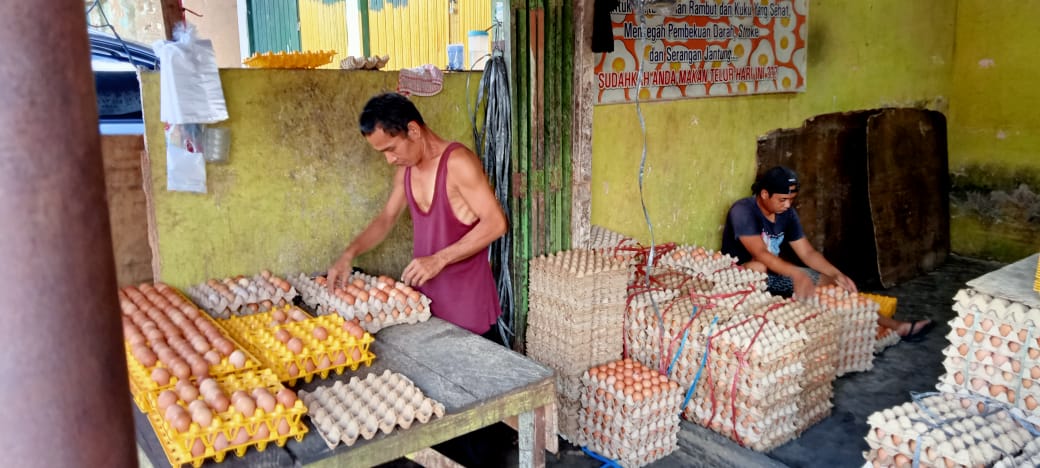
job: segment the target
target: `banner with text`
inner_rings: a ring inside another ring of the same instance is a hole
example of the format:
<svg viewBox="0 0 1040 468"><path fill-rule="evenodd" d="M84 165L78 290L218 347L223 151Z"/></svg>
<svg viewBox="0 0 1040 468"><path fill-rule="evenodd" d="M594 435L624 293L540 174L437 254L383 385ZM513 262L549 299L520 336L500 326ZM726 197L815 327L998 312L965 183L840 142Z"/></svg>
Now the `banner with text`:
<svg viewBox="0 0 1040 468"><path fill-rule="evenodd" d="M784 92L800 92L805 90L808 0L697 0L679 1L666 10L647 9L645 16L635 13L631 1L622 0L620 6L611 12L615 52L599 54L595 69L599 104L634 102L637 97L642 101Z"/></svg>

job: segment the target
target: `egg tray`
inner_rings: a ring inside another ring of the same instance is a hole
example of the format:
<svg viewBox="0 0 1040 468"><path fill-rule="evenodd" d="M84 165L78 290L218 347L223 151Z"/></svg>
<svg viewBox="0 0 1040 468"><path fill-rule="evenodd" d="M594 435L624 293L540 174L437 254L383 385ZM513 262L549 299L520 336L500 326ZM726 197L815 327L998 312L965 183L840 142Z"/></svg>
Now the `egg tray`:
<svg viewBox="0 0 1040 468"><path fill-rule="evenodd" d="M362 327L370 333L375 333L386 327L399 324L411 324L428 320L431 316L430 305L432 301L426 296L402 283L387 277L376 277L355 271L347 280L352 283L356 281L363 287L354 286L368 294L368 301L363 301L353 296L350 302L329 292L327 286L318 282L319 278L324 281L323 277L313 278L301 273L289 280L299 292L303 301L319 315L337 314L348 320L357 320ZM375 293L380 290L391 291L392 296L386 301L380 301ZM337 289L337 292L347 293L346 289Z"/></svg>
<svg viewBox="0 0 1040 468"><path fill-rule="evenodd" d="M867 462L876 466L908 465L915 460L925 466L988 466L1006 456L1019 453L1033 438L1029 433L1036 427L1011 417L1005 406L984 403L977 398L965 398L951 394L936 394L873 413L866 419L870 427L866 437L870 451L863 453Z"/></svg>
<svg viewBox="0 0 1040 468"><path fill-rule="evenodd" d="M171 375L170 383L162 386L150 377L155 368L166 368L165 364L157 360L156 364L150 367L146 367L133 355L129 343L124 340L124 350L126 357L131 392L134 400L143 411L149 411L148 397L173 386L176 377ZM260 361L246 348L242 344L229 334L225 328L204 314L199 315L211 323L234 345L236 350L241 351L246 357L244 365L240 368L234 367L229 361L228 356L222 356L220 364L209 366L210 377L217 377L239 373L246 373L251 372L260 367ZM146 343L150 346L151 342L147 339Z"/></svg>
<svg viewBox="0 0 1040 468"><path fill-rule="evenodd" d="M264 366L272 370L281 381L293 386L300 378L309 383L315 375L325 378L332 372L340 375L346 369L357 370L361 365L370 366L376 356L368 349L375 338L366 332L361 339L356 338L343 329L344 319L336 314L309 318L302 321L289 322L279 325L301 340L303 345L301 353L292 353L286 344L279 341L275 336L276 328L271 326L273 310L246 316L232 317L223 321L226 329L257 356ZM319 342L311 332L317 326L323 326L328 333L328 339ZM346 359L337 365L338 355L342 352ZM303 310L293 306L286 306L283 310ZM293 366L297 371L294 375L291 371Z"/></svg>
<svg viewBox="0 0 1040 468"><path fill-rule="evenodd" d="M214 412L214 421L208 428L202 428L194 421L186 432L179 432L156 410L147 412L147 416L171 466L176 467L189 463L198 468L207 459L212 458L219 464L231 451L241 458L252 445L262 452L272 441L281 448L291 437L301 442L308 430L300 418L308 410L302 399L298 399L290 409L277 402L274 410L269 413L258 407L250 418L246 416L231 405L223 412ZM226 394L230 395L237 390L247 390L264 386L273 396L284 387L268 369L257 372L226 376L215 379ZM243 428L249 437L249 442L237 444L232 443ZM221 436L229 443L224 449L215 449L215 442ZM289 430L282 434L278 434L278 426L283 418L287 423ZM192 455L193 450L200 441L203 447L202 454ZM188 406L178 399L179 406ZM263 437L265 430L268 435Z"/></svg>
<svg viewBox="0 0 1040 468"><path fill-rule="evenodd" d="M444 406L432 399L425 396L413 382L403 375L386 370L381 374L369 373L363 380L353 376L347 384L337 379L332 385L319 386L312 392L300 392L300 397L310 409L309 416L330 449L334 449L340 442L351 447L359 438L370 440L380 432L387 434L399 428L406 430L415 423L424 424L433 418L441 418L445 413Z"/></svg>
<svg viewBox="0 0 1040 468"><path fill-rule="evenodd" d="M214 318L225 319L233 315L246 315L292 303L294 299L298 294L289 282L266 271L250 277L242 277L236 280L232 278L226 278L218 281L230 290L234 297L230 299L221 293L207 282L202 283L188 288L187 293L191 299ZM279 284L283 284L289 288L284 290Z"/></svg>

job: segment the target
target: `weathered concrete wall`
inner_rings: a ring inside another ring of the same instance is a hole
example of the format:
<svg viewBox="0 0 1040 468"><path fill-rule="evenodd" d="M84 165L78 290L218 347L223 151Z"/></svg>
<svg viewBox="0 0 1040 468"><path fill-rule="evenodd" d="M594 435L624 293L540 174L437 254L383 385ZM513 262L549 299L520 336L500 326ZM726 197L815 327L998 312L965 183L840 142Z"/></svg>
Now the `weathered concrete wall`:
<svg viewBox="0 0 1040 468"><path fill-rule="evenodd" d="M978 257L1008 261L1017 260L1040 250L1040 87L1036 82L1040 64L1035 55L1035 46L1040 43L1040 31L1032 20L1040 14L1040 2L960 0L958 4L956 48L949 120L950 166L952 179L951 208L952 247L955 252Z"/></svg>
<svg viewBox="0 0 1040 468"><path fill-rule="evenodd" d="M374 94L396 89L397 74L392 72L325 70L266 70L234 69L220 72L230 117L223 125L231 128L231 151L228 165L207 165L208 194L197 194L166 191L166 146L159 114L159 74L143 74L149 164L151 206L156 278L181 288L211 278L254 273L266 267L277 273L324 271L383 206L391 186L392 167L368 145L357 129L357 117L365 102ZM472 144L466 101L466 73L446 74L444 91L434 97L414 98L428 125L445 138ZM357 265L370 271L398 276L411 257L411 221L405 213L385 243L357 260Z"/></svg>
<svg viewBox="0 0 1040 468"><path fill-rule="evenodd" d="M809 20L807 91L803 93L698 99L642 104L646 121L648 154L645 178L645 198L658 242L687 242L718 248L726 210L733 201L749 194L754 175L757 137L773 129L797 127L806 119L818 114L892 106L916 106L946 112L954 53L956 3L948 0L901 1L897 0L817 0L810 3ZM649 241L648 230L641 210L637 183L642 141L635 104L597 106L594 111L593 138L592 222Z"/></svg>

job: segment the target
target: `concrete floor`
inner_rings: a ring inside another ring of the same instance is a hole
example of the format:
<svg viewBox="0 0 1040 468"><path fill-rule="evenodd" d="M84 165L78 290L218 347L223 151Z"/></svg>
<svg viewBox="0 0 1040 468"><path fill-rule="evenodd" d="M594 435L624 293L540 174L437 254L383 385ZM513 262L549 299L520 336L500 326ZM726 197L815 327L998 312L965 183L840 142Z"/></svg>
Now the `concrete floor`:
<svg viewBox="0 0 1040 468"><path fill-rule="evenodd" d="M887 290L873 291L898 298L896 318L903 320L929 318L939 323L923 341L915 343L901 342L875 357L874 370L845 376L835 381L834 408L830 417L809 429L798 438L766 454L754 452L697 425L682 422L679 451L649 466L658 467L731 466L736 467L781 466L800 467L858 467L864 465L863 452L868 449L864 437L868 429L866 419L873 412L909 401L911 392L931 392L943 371L941 350L947 345L948 322L955 314L951 308L954 295L967 281L999 268L1004 264L951 256L943 266L932 272ZM443 452L471 466L508 467L517 466L516 433L507 427L497 424L464 441L457 440L438 448ZM579 448L562 441L560 454L547 454L547 466L568 468L597 467L601 464L583 454ZM403 460L384 466L417 466ZM466 454L472 451L481 462L476 462Z"/></svg>

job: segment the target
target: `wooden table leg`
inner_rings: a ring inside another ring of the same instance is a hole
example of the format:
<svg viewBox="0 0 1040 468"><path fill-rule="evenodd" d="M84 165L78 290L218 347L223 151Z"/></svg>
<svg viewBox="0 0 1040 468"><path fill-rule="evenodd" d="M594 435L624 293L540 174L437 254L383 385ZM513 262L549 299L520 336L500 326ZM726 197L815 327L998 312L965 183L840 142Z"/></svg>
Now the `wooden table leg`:
<svg viewBox="0 0 1040 468"><path fill-rule="evenodd" d="M545 464L545 415L546 407L542 406L531 411L522 413L518 417L519 433L519 468L543 468Z"/></svg>

